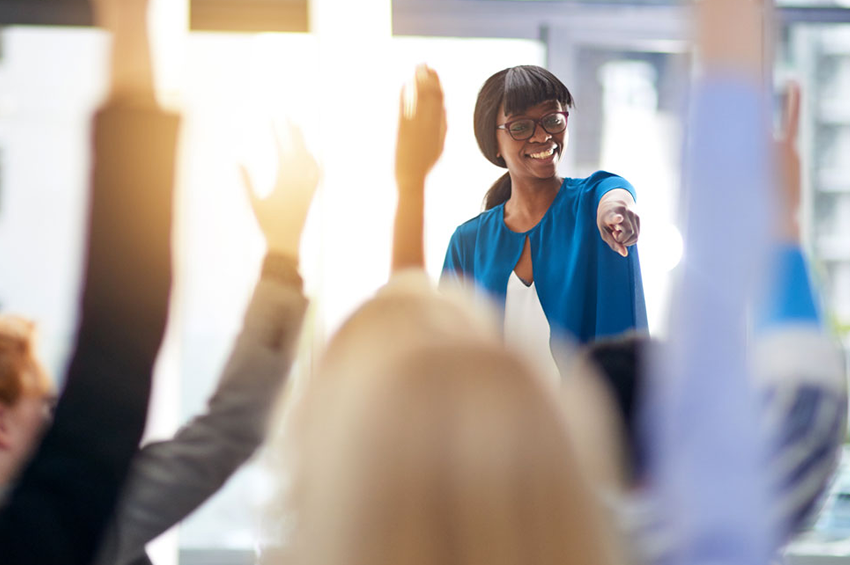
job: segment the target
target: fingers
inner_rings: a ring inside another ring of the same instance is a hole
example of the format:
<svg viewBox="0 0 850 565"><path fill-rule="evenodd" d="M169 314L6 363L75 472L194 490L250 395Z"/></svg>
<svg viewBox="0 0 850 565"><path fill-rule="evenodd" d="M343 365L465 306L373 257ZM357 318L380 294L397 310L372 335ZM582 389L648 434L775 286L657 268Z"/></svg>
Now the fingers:
<svg viewBox="0 0 850 565"><path fill-rule="evenodd" d="M442 95L442 89L439 77L435 70L429 67L425 64L421 64L417 66L415 73L415 77L417 88L420 92L428 91L434 94Z"/></svg>
<svg viewBox="0 0 850 565"><path fill-rule="evenodd" d="M425 65L418 65L411 79L402 88L399 105L399 124L396 148L396 178L407 180L416 179L415 186L421 186L421 181L433 167L443 152L447 128L446 113L442 88L437 72Z"/></svg>
<svg viewBox="0 0 850 565"><path fill-rule="evenodd" d="M416 83L411 79L403 85L400 98L400 106L399 115L402 120L411 120L416 116L417 102L417 90Z"/></svg>
<svg viewBox="0 0 850 565"><path fill-rule="evenodd" d="M433 118L433 113L437 112L442 107L443 93L440 81L436 72L425 64L421 64L416 67L414 76L403 85L400 98L400 117L406 120L411 120L426 113L431 113Z"/></svg>
<svg viewBox="0 0 850 565"><path fill-rule="evenodd" d="M795 81L790 81L787 85L787 92L785 104L784 115L785 124L784 131L783 140L787 143L793 144L796 140L798 132L800 105L800 85Z"/></svg>
<svg viewBox="0 0 850 565"><path fill-rule="evenodd" d="M301 127L287 118L282 125L272 122L272 126L278 157L278 184L285 178L292 179L296 178L313 185L318 184L321 173L318 163L308 148Z"/></svg>
<svg viewBox="0 0 850 565"><path fill-rule="evenodd" d="M613 233L608 231L600 230L600 234L604 242L615 252L624 257L628 257L628 251L626 246L615 239Z"/></svg>
<svg viewBox="0 0 850 565"><path fill-rule="evenodd" d="M617 211L609 211L605 216L603 221L599 227L600 234L602 238L609 246L614 251L624 257L628 256L628 247L637 243L639 237L640 227L640 217L629 209L623 212Z"/></svg>
<svg viewBox="0 0 850 565"><path fill-rule="evenodd" d="M259 198L256 194L248 171L245 166L240 164L239 168L243 183L252 208L256 212L259 205Z"/></svg>
<svg viewBox="0 0 850 565"><path fill-rule="evenodd" d="M435 71L426 65L422 64L417 66L414 79L415 83L413 102L413 110L412 115L422 116L429 119L438 119L440 113L444 110L443 103L443 92L439 77Z"/></svg>
<svg viewBox="0 0 850 565"><path fill-rule="evenodd" d="M610 215L609 220L605 222L606 226L616 242L628 245L628 242L634 239L636 242L636 228L631 219L627 219L623 214L612 212Z"/></svg>
<svg viewBox="0 0 850 565"><path fill-rule="evenodd" d="M627 257L628 252L625 246L615 238L615 230L604 223L597 226L602 240L615 252L624 257Z"/></svg>
<svg viewBox="0 0 850 565"><path fill-rule="evenodd" d="M273 121L272 126L277 151L279 156L283 157L292 154L300 156L307 152L305 140L301 128L293 122L287 119L282 127Z"/></svg>

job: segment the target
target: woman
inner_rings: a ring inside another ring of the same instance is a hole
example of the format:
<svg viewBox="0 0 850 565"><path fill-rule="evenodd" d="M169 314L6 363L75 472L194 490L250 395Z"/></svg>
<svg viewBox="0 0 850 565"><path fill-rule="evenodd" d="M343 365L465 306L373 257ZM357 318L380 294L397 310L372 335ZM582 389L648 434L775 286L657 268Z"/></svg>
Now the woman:
<svg viewBox="0 0 850 565"><path fill-rule="evenodd" d="M567 119L574 100L565 86L547 70L534 66L518 66L501 71L488 79L480 91L474 114L475 134L483 155L495 164L509 171L493 185L486 197L486 211L458 227L449 244L441 279L472 279L476 287L504 307L506 340L519 341L523 349L537 349L550 359L549 338L586 341L634 328L646 328L646 315L637 249L627 249L637 242L640 225L634 202L634 189L627 180L602 170L586 178L560 178L556 170L568 140Z"/></svg>
<svg viewBox="0 0 850 565"><path fill-rule="evenodd" d="M565 412L530 367L504 348L495 320L486 309L474 309L465 293L437 292L424 271L422 224L425 178L441 154L445 129L441 87L436 73L424 66L417 70L414 108L400 116L396 165L399 193L393 255L393 274L387 285L361 307L337 330L302 396L289 413L277 448L286 482L269 510L278 530L272 535L283 548L269 548L260 559L262 564L431 565L491 565L552 564L614 565L623 562L615 533L589 485L582 442L573 441ZM603 458L606 443L603 438L592 446L602 469L613 465Z"/></svg>

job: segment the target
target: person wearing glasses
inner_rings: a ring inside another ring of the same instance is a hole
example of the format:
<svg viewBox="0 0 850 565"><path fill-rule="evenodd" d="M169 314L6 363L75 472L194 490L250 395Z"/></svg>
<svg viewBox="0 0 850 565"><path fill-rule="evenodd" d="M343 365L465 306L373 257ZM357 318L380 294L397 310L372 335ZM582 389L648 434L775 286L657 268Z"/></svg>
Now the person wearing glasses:
<svg viewBox="0 0 850 565"><path fill-rule="evenodd" d="M476 289L504 307L505 338L542 362L541 368L557 380L559 372L554 362L550 342L562 341L585 343L602 336L612 336L630 329L645 329L647 323L637 244L641 223L635 208L635 190L626 179L601 170L585 178L561 178L556 169L567 145L569 112L574 98L560 80L544 68L529 65L509 68L492 75L481 88L474 112L474 131L481 151L490 162L509 170L486 192L484 212L459 226L450 240L440 281L473 281Z"/></svg>

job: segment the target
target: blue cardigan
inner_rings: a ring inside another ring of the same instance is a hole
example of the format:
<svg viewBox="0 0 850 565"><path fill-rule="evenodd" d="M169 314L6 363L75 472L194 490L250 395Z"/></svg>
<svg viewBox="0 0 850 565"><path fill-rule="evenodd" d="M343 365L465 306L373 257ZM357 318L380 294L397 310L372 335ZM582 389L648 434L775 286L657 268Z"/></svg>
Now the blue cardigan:
<svg viewBox="0 0 850 565"><path fill-rule="evenodd" d="M489 296L503 311L508 280L522 253L526 236L530 241L534 279L540 302L549 322L553 339L569 338L584 343L599 337L615 335L634 328L646 329L646 313L637 247L632 246L626 259L610 249L601 238L596 223L599 199L611 189L622 188L635 195L633 186L621 177L600 170L586 179L566 178L547 212L538 224L526 233L513 232L504 224L504 204L495 207L460 225L452 236L446 255L441 281L454 280L474 281L475 290Z"/></svg>

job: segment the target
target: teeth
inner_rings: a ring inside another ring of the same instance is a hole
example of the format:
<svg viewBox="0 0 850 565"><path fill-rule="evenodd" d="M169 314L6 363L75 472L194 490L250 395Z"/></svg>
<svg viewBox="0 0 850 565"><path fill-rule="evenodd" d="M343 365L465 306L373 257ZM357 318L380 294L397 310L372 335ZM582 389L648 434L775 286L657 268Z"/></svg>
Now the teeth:
<svg viewBox="0 0 850 565"><path fill-rule="evenodd" d="M538 153L530 154L529 156L536 159L543 159L553 155L554 151L555 151L555 147L551 147L551 148L545 151Z"/></svg>

